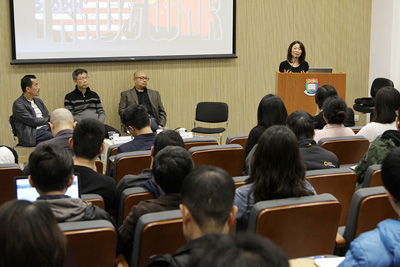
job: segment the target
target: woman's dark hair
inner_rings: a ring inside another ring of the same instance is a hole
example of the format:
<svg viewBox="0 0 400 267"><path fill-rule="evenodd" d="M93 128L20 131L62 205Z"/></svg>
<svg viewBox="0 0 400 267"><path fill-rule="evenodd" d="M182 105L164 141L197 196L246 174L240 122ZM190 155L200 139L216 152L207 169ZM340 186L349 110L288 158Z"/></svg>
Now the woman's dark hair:
<svg viewBox="0 0 400 267"><path fill-rule="evenodd" d="M34 202L13 200L4 204L0 209L0 266L29 266L58 267L63 265L65 254L65 237L60 229L54 216L48 204L43 202Z"/></svg>
<svg viewBox="0 0 400 267"><path fill-rule="evenodd" d="M323 85L317 89L315 96L315 102L320 110L322 109L324 101L329 97L332 96L338 96L337 90L331 85Z"/></svg>
<svg viewBox="0 0 400 267"><path fill-rule="evenodd" d="M261 136L251 162L251 174L246 183L253 183L250 193L254 192L254 201L257 202L265 200L312 195L313 193L306 188L305 174L306 168L300 154L298 142L296 137L290 129L284 126L270 126Z"/></svg>
<svg viewBox="0 0 400 267"><path fill-rule="evenodd" d="M385 87L380 89L376 95L375 102L375 112L373 113L373 117L372 121L379 123L391 123L395 121L396 115L396 111L400 106L400 94L396 88L390 87Z"/></svg>
<svg viewBox="0 0 400 267"><path fill-rule="evenodd" d="M324 101L323 108L323 113L329 124L343 124L347 116L347 106L344 100L341 98L337 96L332 96L328 98Z"/></svg>
<svg viewBox="0 0 400 267"><path fill-rule="evenodd" d="M288 114L285 106L283 102L280 97L272 94L267 94L269 95L264 96L260 102L258 107L257 116L258 125L263 127L265 129L273 125L285 125Z"/></svg>
<svg viewBox="0 0 400 267"><path fill-rule="evenodd" d="M292 48L295 44L299 44L302 51L302 53L298 60L299 65L300 64L304 62L306 57L306 52L305 47L302 42L298 41L294 41L289 45L287 53L287 58L288 62L291 62L292 58L292 54L291 52Z"/></svg>

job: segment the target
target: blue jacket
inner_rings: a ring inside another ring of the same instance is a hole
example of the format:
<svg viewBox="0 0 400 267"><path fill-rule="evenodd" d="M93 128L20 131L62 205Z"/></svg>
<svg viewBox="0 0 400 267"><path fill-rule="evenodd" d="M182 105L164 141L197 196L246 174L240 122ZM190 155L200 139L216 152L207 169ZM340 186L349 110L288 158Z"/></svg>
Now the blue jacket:
<svg viewBox="0 0 400 267"><path fill-rule="evenodd" d="M349 251L345 254L345 260L338 267L355 266L361 266L365 267L370 266L378 267L382 266L400 266L400 221L395 219L388 219L379 223L377 228L371 231L362 234L351 243Z"/></svg>

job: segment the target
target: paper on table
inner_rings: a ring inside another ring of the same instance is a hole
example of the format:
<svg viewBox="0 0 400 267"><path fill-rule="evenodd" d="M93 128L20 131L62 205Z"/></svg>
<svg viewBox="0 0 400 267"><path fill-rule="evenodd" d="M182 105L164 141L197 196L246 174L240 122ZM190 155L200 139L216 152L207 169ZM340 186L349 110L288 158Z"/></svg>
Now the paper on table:
<svg viewBox="0 0 400 267"><path fill-rule="evenodd" d="M333 258L325 258L315 259L314 261L317 266L322 267L337 267L344 259L344 257L335 257Z"/></svg>

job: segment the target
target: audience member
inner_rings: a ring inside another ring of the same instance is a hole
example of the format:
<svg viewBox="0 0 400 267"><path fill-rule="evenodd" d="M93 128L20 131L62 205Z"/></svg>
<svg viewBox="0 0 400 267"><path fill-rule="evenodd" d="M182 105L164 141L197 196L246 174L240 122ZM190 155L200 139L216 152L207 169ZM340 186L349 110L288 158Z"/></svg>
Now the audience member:
<svg viewBox="0 0 400 267"><path fill-rule="evenodd" d="M306 168L300 154L298 142L293 132L285 126L276 126L269 127L260 138L254 154L251 161L251 176L246 180L246 184L236 189L236 194L234 203L238 208L238 212L236 216L238 231L247 228L248 221L252 207L259 201L295 197L306 196L315 194L315 190L305 178Z"/></svg>
<svg viewBox="0 0 400 267"><path fill-rule="evenodd" d="M104 201L106 210L110 210L113 199L116 185L115 180L111 177L101 174L97 172L95 163L98 156L103 152L104 148L103 138L104 134L104 127L102 123L95 119L83 119L76 127L73 133L73 138L69 140L70 146L73 150L75 155L74 158L74 172L79 173L81 181L81 189L83 194L97 194L101 195Z"/></svg>
<svg viewBox="0 0 400 267"><path fill-rule="evenodd" d="M257 114L257 125L250 131L246 145L245 149L246 153L246 157L250 152L256 143L257 144L259 138L266 129L273 125L285 125L286 119L288 115L286 108L283 102L280 97L272 94L268 94L262 98L259 104Z"/></svg>
<svg viewBox="0 0 400 267"><path fill-rule="evenodd" d="M324 102L328 97L333 96L338 96L338 94L335 88L331 85L323 85L317 89L315 96L315 102L318 106L317 113L318 114L314 116L314 119L315 129L322 129L326 124L326 122L323 117L323 106ZM355 125L354 116L354 112L352 108L348 107L347 110L347 116L344 122L344 126L349 127L351 127Z"/></svg>
<svg viewBox="0 0 400 267"><path fill-rule="evenodd" d="M147 83L150 79L144 71L136 71L134 74L134 87L128 90L121 93L121 97L118 112L121 118L126 108L133 104L137 104L144 105L148 111L148 115L151 119L151 128L153 131L166 125L166 120L167 116L165 110L163 106L159 92L151 89L147 89Z"/></svg>
<svg viewBox="0 0 400 267"><path fill-rule="evenodd" d="M304 111L295 111L288 117L286 123L288 128L293 131L297 138L300 149L300 153L303 160L306 166L306 170L311 170L333 168L339 168L339 160L335 154L318 146L313 139L315 133L314 128L314 121L311 115Z"/></svg>
<svg viewBox="0 0 400 267"><path fill-rule="evenodd" d="M363 127L357 134L365 137L371 142L375 140L376 138L387 130L397 130L395 119L396 119L396 112L400 106L400 94L396 88L390 87L385 87L380 89L376 95L375 102L375 110L373 114L372 122Z"/></svg>
<svg viewBox="0 0 400 267"><path fill-rule="evenodd" d="M379 223L376 229L362 234L357 238L351 242L349 251L345 254L345 259L339 266L343 267L350 266L400 266L400 254L398 253L400 244L400 219L399 217L385 220ZM400 149L398 147L384 159L382 166L382 171L381 175L382 181L388 195L389 200L395 212L400 216Z"/></svg>
<svg viewBox="0 0 400 267"><path fill-rule="evenodd" d="M400 146L400 115L397 113L396 125L398 130L386 130L383 134L372 142L368 150L356 167L355 171L358 176L358 183L362 183L364 179L367 170L369 166L376 164L381 164L386 156L392 151L396 148Z"/></svg>
<svg viewBox="0 0 400 267"><path fill-rule="evenodd" d="M57 222L48 205L42 202L35 202L12 200L0 206L0 266L48 267L58 267L63 266L64 259L66 251L65 237L57 224Z"/></svg>
<svg viewBox="0 0 400 267"><path fill-rule="evenodd" d="M269 267L289 267L288 257L286 255L279 247L269 240L260 236L250 233L239 233L236 235L211 234L202 240L201 249L191 257L190 263L186 266L197 267L201 267L205 266L210 267Z"/></svg>
<svg viewBox="0 0 400 267"><path fill-rule="evenodd" d="M42 100L38 98L40 90L38 79L33 75L25 75L21 80L22 95L13 103L13 119L19 144L23 146L29 146L33 147L42 142L53 138L53 136L49 130L47 123L49 120L49 113Z"/></svg>
<svg viewBox="0 0 400 267"><path fill-rule="evenodd" d="M12 163L18 163L18 156L17 152L13 148L6 146L2 145L4 146L0 146L0 162L1 164Z"/></svg>
<svg viewBox="0 0 400 267"><path fill-rule="evenodd" d="M344 100L336 96L331 96L324 101L323 108L323 115L324 119L327 123L322 130L316 131L314 139L317 144L319 140L323 138L333 137L348 136L353 136L355 135L352 129L343 125L344 122L347 116L347 106Z"/></svg>
<svg viewBox="0 0 400 267"><path fill-rule="evenodd" d="M235 192L235 188L233 180L227 172L217 167L203 166L196 169L187 176L182 185L181 193L182 197L182 203L180 207L183 223L183 233L188 243L179 249L172 255L157 256L150 266L191 266L188 262L195 251L201 249L204 242L207 238L206 234L215 233L219 233L228 234L230 226L234 223L237 207L233 203Z"/></svg>
<svg viewBox="0 0 400 267"><path fill-rule="evenodd" d="M128 260L132 251L134 236L137 222L142 215L149 213L162 211L178 209L181 202L181 197L180 192L182 183L187 175L193 168L193 162L188 152L184 149L180 147L172 147L168 146L161 150L154 159L152 169L155 182L161 187L165 194L157 199L153 199L142 201L137 205L132 207L132 209L120 228L124 249L125 258Z"/></svg>

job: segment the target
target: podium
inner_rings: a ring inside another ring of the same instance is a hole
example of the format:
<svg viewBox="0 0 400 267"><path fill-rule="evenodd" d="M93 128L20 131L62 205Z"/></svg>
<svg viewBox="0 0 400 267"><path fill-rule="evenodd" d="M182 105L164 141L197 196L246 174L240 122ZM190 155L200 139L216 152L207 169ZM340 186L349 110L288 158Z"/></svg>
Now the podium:
<svg viewBox="0 0 400 267"><path fill-rule="evenodd" d="M327 84L334 86L338 93L339 97L345 99L346 93L346 73L285 73L277 72L276 79L276 93L283 101L289 114L297 110L302 110L307 112L314 116L317 109L314 96L305 95L306 85L306 79L313 78L318 79L318 87Z"/></svg>

